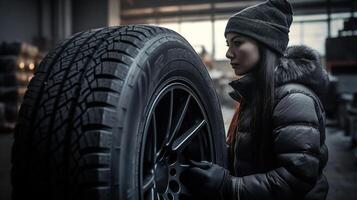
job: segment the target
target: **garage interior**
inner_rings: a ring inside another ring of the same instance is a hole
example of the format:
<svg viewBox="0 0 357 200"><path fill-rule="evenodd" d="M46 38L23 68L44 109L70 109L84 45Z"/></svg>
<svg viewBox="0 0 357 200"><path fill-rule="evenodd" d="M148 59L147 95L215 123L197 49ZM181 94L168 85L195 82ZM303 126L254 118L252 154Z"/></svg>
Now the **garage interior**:
<svg viewBox="0 0 357 200"><path fill-rule="evenodd" d="M125 0L0 0L0 154L0 200L6 200L11 199L10 171L11 167L10 159L17 114L24 94L36 68L47 53L60 42L74 34L79 32L102 27L133 24L147 24L165 27L176 31L187 39L202 59L212 79L221 104L226 131L233 115L235 103L228 95L230 88L227 84L236 78L225 56L226 44L223 33L228 18L235 13L247 7L264 1L257 0ZM291 2L294 9L294 20L290 32L290 45L307 45L317 50L322 57L322 61L330 77L329 97L326 101L327 133L327 145L329 149L329 161L325 170L330 186L329 193L327 199L331 200L336 199L351 200L357 199L357 117L357 0L295 0Z"/></svg>

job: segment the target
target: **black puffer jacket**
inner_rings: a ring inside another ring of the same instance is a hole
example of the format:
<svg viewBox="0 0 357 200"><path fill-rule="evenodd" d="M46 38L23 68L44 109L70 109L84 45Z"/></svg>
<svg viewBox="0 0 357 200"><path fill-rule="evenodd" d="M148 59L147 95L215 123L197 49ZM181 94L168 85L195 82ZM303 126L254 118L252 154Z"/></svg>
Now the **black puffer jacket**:
<svg viewBox="0 0 357 200"><path fill-rule="evenodd" d="M270 163L268 168L262 169L254 164L252 137L248 128L241 127L230 148L230 155L231 171L233 175L240 177L238 187L236 191L237 199L249 200L254 199L292 199L320 200L325 199L328 191L328 184L323 171L328 159L328 152L325 143L325 123L323 106L320 100L327 90L328 78L326 71L322 68L318 53L305 46L294 46L288 48L275 71L275 104L272 117L271 151L267 152L266 163ZM254 80L247 76L229 83L235 90L231 93L231 97L239 101L249 95L250 87L254 87ZM248 122L251 116L245 116L243 111L241 118Z"/></svg>

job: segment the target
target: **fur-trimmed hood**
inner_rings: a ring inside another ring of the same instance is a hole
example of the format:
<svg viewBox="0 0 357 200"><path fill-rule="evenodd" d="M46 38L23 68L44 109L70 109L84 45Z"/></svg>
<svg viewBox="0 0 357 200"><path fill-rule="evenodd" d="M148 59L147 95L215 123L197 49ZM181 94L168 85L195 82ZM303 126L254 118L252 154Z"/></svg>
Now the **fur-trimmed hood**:
<svg viewBox="0 0 357 200"><path fill-rule="evenodd" d="M293 46L287 48L283 56L280 61L275 70L275 83L276 87L289 83L297 83L305 85L317 94L321 99L326 93L328 88L329 80L328 75L326 71L322 65L320 56L318 52L308 47L303 45Z"/></svg>

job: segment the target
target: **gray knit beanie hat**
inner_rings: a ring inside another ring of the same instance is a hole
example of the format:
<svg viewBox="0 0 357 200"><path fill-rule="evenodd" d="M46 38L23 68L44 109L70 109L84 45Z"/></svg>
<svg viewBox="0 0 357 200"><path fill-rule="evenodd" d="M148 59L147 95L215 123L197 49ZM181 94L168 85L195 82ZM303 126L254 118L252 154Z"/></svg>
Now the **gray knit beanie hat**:
<svg viewBox="0 0 357 200"><path fill-rule="evenodd" d="M237 13L233 16L229 18L225 31L225 37L228 33L233 32L238 33L252 38L264 44L274 50L282 56L288 44L289 40L289 29L293 19L292 14L293 16L292 8L290 4L287 0L269 0L264 2L247 8Z"/></svg>

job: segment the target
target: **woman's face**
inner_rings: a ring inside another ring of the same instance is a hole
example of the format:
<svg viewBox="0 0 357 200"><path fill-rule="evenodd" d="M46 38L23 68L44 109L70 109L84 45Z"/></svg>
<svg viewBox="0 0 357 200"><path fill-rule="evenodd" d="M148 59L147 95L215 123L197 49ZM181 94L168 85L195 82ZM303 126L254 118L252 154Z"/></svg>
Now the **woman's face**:
<svg viewBox="0 0 357 200"><path fill-rule="evenodd" d="M260 57L259 52L259 48L257 42L247 37L240 35L236 33L228 33L226 37L226 41L227 43L228 49L226 53L226 57L229 59L233 69L234 69L236 75L240 77L244 76L245 74L251 70L255 66L258 64Z"/></svg>

